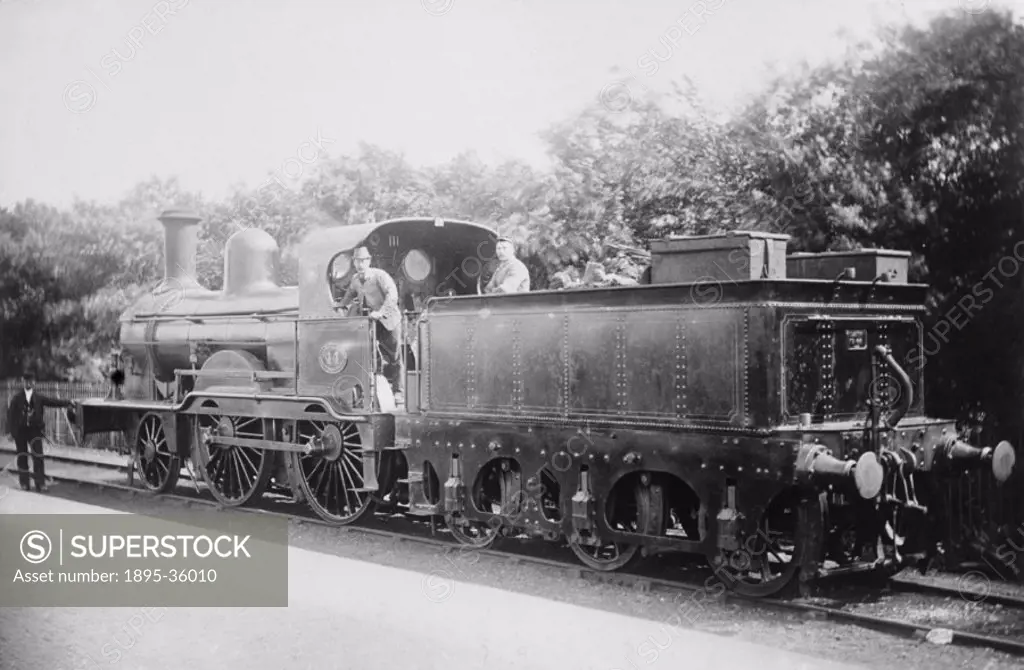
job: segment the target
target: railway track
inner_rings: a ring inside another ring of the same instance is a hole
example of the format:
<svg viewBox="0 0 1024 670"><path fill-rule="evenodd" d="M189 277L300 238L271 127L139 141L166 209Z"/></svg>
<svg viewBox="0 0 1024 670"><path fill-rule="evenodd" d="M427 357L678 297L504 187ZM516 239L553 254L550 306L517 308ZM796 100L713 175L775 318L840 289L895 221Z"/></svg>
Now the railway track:
<svg viewBox="0 0 1024 670"><path fill-rule="evenodd" d="M900 592L962 598L971 602L978 602L983 601L990 604L1024 611L1024 598L1012 595L988 592L960 587L953 588L941 585L899 580L891 581L892 588Z"/></svg>
<svg viewBox="0 0 1024 670"><path fill-rule="evenodd" d="M342 533L356 533L381 537L400 542L416 542L452 552L466 551L489 557L562 570L570 577L644 590L659 590L671 593L690 593L692 597L708 590L705 586L626 571L608 573L590 569L570 559L564 561L493 548L474 549L450 539L432 536L435 526L430 524L429 536L421 524L408 522L409 527L401 531L362 525L339 526L326 522L305 509L285 512L267 507L291 504L270 496L260 501L263 506L227 507L202 495L201 484L191 479L192 473L183 468L190 475L178 485L188 491L188 495L177 492L154 494L139 486L61 475L46 475L52 481L167 499L190 505L198 504L219 509L274 516L292 521L330 528ZM841 606L818 605L779 598L749 598L730 592L715 596L720 602L730 602L799 614L809 618L826 619L859 626L902 637L924 638L941 627L844 610ZM931 584L893 580L890 585L894 591L960 599L972 595L984 598L985 602L1024 613L1024 598L1001 594L968 591ZM969 631L942 627L949 644L992 649L1024 658L1024 638L987 635ZM121 464L48 454L43 457L50 462L124 472L126 476L132 471L130 463ZM0 454L15 455L14 449L0 448ZM15 467L6 467L1 470L11 474L19 472Z"/></svg>
<svg viewBox="0 0 1024 670"><path fill-rule="evenodd" d="M78 465L107 469L120 470L127 473L129 469L128 463L118 464L59 455L46 454L42 457L48 461L67 464ZM4 447L0 447L0 454L17 455L16 450ZM8 472L15 473L19 471L15 468L5 468L4 470Z"/></svg>

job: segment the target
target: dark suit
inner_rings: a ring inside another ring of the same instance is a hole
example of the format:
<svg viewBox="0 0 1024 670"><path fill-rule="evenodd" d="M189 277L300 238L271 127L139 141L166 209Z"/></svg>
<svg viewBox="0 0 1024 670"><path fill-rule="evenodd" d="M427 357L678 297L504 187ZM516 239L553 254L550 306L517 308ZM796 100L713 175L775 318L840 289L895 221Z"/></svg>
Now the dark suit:
<svg viewBox="0 0 1024 670"><path fill-rule="evenodd" d="M28 472L28 464L29 444L33 455L33 472L37 489L41 489L45 484L45 477L42 445L45 426L44 421L44 408L48 406L53 407L72 407L72 402L48 397L33 389L30 402L24 390L20 390L12 397L8 410L7 421L8 429L15 441L20 482L23 489L28 489L30 480Z"/></svg>

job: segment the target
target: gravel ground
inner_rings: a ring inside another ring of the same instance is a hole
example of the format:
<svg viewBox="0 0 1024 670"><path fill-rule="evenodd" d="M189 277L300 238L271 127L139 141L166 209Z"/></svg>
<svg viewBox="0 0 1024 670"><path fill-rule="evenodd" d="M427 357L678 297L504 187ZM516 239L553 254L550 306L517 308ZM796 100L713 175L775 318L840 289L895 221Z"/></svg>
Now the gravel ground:
<svg viewBox="0 0 1024 670"><path fill-rule="evenodd" d="M982 635L1024 639L1024 610L984 601L972 601L958 594L946 595L909 593L886 588L869 592L862 588L837 588L826 598L810 598L803 601L811 604L839 607L853 613L897 619L934 628L945 628Z"/></svg>
<svg viewBox="0 0 1024 670"><path fill-rule="evenodd" d="M414 541L400 541L358 532L346 532L298 521L289 524L291 545L338 556L423 572L423 594L426 599L441 600L456 594L459 582L472 582L589 607L640 617L663 623L678 623L707 632L774 647L801 652L824 659L837 659L875 668L917 668L989 670L1024 667L1024 660L993 651L932 644L921 639L902 639L869 630L810 617L735 604L722 604L703 594L693 596L641 590L571 578L561 569L540 567L506 559L487 557L468 551L446 551ZM179 502L55 483L50 495L137 513L159 515L162 508ZM968 603L948 605L949 612L936 608L929 623L952 626L973 616ZM883 598L872 605L872 613L909 618L911 613L887 603ZM7 474L0 475L0 485L17 486L16 479ZM55 474L68 467L54 464L49 470ZM112 473L115 480L125 477ZM636 658L638 668L644 660Z"/></svg>

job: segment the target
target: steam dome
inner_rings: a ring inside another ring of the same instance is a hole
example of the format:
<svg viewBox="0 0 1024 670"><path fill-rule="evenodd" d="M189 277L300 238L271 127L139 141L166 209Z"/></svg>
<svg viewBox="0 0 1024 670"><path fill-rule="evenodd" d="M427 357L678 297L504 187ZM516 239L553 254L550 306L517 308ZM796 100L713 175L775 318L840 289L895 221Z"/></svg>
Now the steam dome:
<svg viewBox="0 0 1024 670"><path fill-rule="evenodd" d="M278 289L278 271L280 256L280 249L273 237L263 230L251 228L233 234L228 240L225 248L224 269L224 296L240 296L257 294Z"/></svg>

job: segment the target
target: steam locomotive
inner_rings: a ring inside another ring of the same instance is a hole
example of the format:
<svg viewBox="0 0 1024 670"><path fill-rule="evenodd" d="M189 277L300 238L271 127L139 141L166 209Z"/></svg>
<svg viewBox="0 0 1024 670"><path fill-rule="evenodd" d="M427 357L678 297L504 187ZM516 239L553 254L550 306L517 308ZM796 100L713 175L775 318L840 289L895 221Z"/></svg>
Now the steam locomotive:
<svg viewBox="0 0 1024 670"><path fill-rule="evenodd" d="M933 484L944 474L985 467L1004 482L1016 463L1009 443L979 449L959 439L954 423L925 415L922 368L911 364L921 349L925 286L907 283L909 253L884 250L788 255L787 236L754 231L653 241L648 271L639 285L491 295L480 290L495 265L496 230L472 222L418 218L312 230L301 245L298 287L278 285L279 245L261 229L238 231L225 244L223 290L211 291L194 280L198 216L176 209L159 217L165 228L165 276L159 287L124 312L108 397L82 401L75 417L83 434L121 430L127 437L141 481L155 493L172 490L183 466L196 468L213 496L227 507L250 504L270 488L288 492L331 524L353 524L376 508L445 523L456 540L472 547L487 547L500 536L565 541L581 562L595 570L618 570L642 556L678 552L705 556L727 587L750 596L769 596L792 584L858 570L892 571L935 553ZM401 407L393 406L370 318L339 311L336 300L352 275L351 256L362 245L397 282L403 314L402 366L407 392Z"/></svg>

